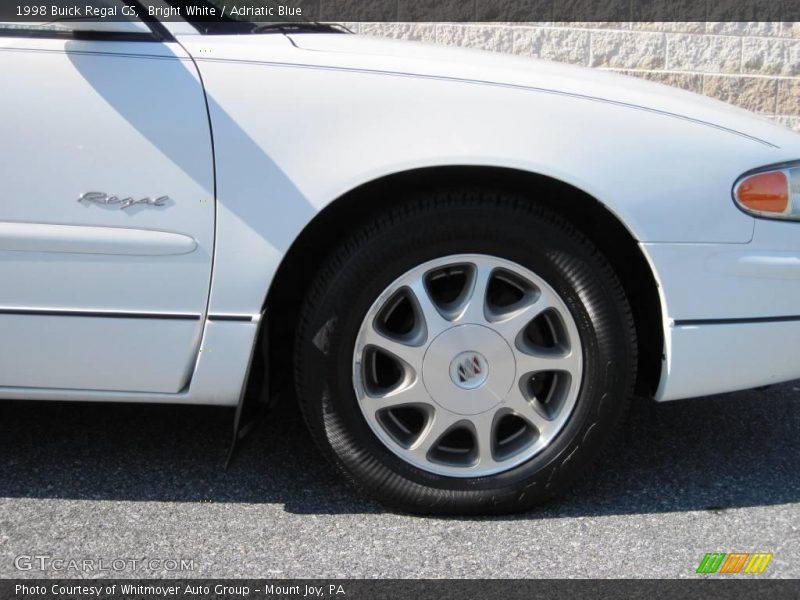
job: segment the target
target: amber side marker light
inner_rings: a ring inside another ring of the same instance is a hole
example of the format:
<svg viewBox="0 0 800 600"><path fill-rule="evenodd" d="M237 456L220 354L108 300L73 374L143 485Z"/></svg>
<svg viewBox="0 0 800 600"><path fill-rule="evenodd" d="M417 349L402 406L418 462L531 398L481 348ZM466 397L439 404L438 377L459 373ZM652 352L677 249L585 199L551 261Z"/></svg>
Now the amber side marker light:
<svg viewBox="0 0 800 600"><path fill-rule="evenodd" d="M788 219L800 219L800 168L787 168L761 172L746 176L739 180L735 186L734 191L735 200L742 209L749 213L759 216Z"/></svg>

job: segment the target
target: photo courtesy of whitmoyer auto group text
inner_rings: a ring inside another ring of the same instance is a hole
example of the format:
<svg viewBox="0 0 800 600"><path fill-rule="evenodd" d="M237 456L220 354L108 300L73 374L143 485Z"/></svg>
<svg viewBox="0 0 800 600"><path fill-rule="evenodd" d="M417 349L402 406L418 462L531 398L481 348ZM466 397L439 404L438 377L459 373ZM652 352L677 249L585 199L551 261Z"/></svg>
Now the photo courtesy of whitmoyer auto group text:
<svg viewBox="0 0 800 600"><path fill-rule="evenodd" d="M0 0L0 600L645 600L800 599L800 0Z"/></svg>

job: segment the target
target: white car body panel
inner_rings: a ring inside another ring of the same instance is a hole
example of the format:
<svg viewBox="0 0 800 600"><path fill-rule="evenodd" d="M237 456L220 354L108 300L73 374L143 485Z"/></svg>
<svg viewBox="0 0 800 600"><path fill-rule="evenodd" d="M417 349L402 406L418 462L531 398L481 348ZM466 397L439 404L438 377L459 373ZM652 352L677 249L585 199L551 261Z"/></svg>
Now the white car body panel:
<svg viewBox="0 0 800 600"><path fill-rule="evenodd" d="M235 406L243 394L243 385L249 369L260 320L248 321L208 321L205 326L201 348L199 349L193 375L188 385L178 393L151 393L82 389L0 386L0 399L138 402L149 402L171 404ZM160 331L157 339L161 340L165 333ZM168 362L172 367L176 366L174 362Z"/></svg>
<svg viewBox="0 0 800 600"><path fill-rule="evenodd" d="M270 284L287 251L313 218L347 192L383 176L419 168L458 165L501 167L549 176L583 190L603 203L638 240L660 286L665 342L662 378L656 398L665 400L740 389L800 376L800 364L791 357L800 339L798 323L718 323L722 320L796 315L800 293L798 224L756 220L735 208L730 191L739 175L759 166L800 159L800 136L741 110L673 88L576 67L484 53L338 35L197 35L184 24L164 23L178 43L73 42L0 38L0 83L16 92L0 98L4 114L22 115L1 127L20 149L4 165L4 198L0 208L0 279L11 281L2 306L54 311L118 311L166 315L151 332L143 319L2 315L0 333L50 335L54 318L59 322L48 362L53 374L38 376L37 343L0 342L0 358L18 353L9 363L0 362L0 397L235 404L239 401ZM135 214L77 205L77 195L92 189L134 196L167 194L176 201L167 211L141 207ZM80 335L80 349L94 356L137 355L137 370L117 376L99 373L96 360L67 356ZM40 115L54 93L61 99L48 141L25 139ZM129 98L142 88L158 91L145 111ZM128 230L114 240L101 233L114 227ZM30 182L32 156L37 170L49 176ZM169 319L169 315L199 315L196 321ZM40 71L54 74L49 80L25 75ZM114 96L96 90L114 81ZM120 154L136 157L136 168L130 168ZM207 118L213 132L214 171ZM159 340L147 350L147 332ZM42 97L24 93L32 85ZM69 155L69 170L59 163Z"/></svg>
<svg viewBox="0 0 800 600"><path fill-rule="evenodd" d="M656 399L669 400L732 391L794 379L799 375L796 351L800 341L797 315L800 304L800 258L797 223L758 219L752 242L746 245L712 244L645 244L644 248L658 272L662 293L663 310L668 317L664 366Z"/></svg>
<svg viewBox="0 0 800 600"><path fill-rule="evenodd" d="M4 153L0 210L0 279L3 283L0 320L0 382L9 387L173 393L183 390L193 372L205 320L214 241L213 160L203 90L191 59L178 44L0 37L0 113L14 116L3 120ZM165 207L132 206L125 209L77 201L81 194L91 191L136 198L168 195L172 202Z"/></svg>
<svg viewBox="0 0 800 600"><path fill-rule="evenodd" d="M144 382L167 391L180 390L185 383L185 377L193 366L185 345L197 335L198 322L194 320L167 321L167 328L161 319L135 319L77 316L67 316L62 312L55 314L30 315L0 314L0 361L4 383L10 387L126 391L140 391ZM184 358L184 365L176 362Z"/></svg>
<svg viewBox="0 0 800 600"><path fill-rule="evenodd" d="M800 338L800 321L793 320L786 322L760 322L679 326L671 327L670 335L669 355L663 369L656 399L663 401L689 398L734 391L779 383L798 378L798 370L796 352Z"/></svg>
<svg viewBox="0 0 800 600"><path fill-rule="evenodd" d="M797 315L800 304L800 254L798 250L798 224L791 222L757 220L752 241L745 245L715 244L644 244L643 248L656 266L664 293L667 314L678 320L734 320Z"/></svg>

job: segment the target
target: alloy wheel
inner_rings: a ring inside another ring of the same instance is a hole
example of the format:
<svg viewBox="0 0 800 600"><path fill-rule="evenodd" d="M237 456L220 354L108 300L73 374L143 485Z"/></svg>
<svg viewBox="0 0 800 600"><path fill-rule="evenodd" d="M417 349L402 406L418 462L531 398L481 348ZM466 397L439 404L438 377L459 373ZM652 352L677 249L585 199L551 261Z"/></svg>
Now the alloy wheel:
<svg viewBox="0 0 800 600"><path fill-rule="evenodd" d="M506 471L531 459L551 443L569 420L581 386L583 364L582 351L577 326L563 299L541 277L515 262L488 255L462 254L443 257L417 266L392 282L370 307L359 329L353 356L353 383L360 409L371 429L388 449L405 461L425 471L451 477L483 477Z"/></svg>

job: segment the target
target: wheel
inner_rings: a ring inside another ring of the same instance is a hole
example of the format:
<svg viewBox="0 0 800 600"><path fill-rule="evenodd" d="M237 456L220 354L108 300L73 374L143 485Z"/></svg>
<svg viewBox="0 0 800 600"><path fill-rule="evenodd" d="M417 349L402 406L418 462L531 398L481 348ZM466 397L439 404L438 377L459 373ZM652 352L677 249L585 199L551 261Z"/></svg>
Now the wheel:
<svg viewBox="0 0 800 600"><path fill-rule="evenodd" d="M325 454L355 485L385 503L405 511L432 514L493 514L523 510L564 490L618 426L626 410L635 378L636 342L630 308L613 270L598 250L567 222L528 200L504 194L465 190L420 195L369 223L343 242L314 280L301 311L295 346L295 378L299 402L312 435Z"/></svg>

